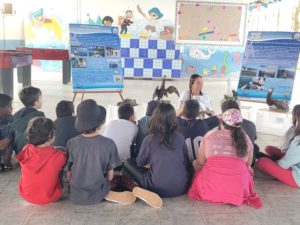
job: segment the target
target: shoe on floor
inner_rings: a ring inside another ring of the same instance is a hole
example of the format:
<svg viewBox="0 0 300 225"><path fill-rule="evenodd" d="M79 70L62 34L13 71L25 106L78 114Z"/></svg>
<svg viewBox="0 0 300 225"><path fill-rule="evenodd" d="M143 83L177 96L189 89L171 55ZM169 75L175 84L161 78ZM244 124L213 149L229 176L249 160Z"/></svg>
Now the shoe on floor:
<svg viewBox="0 0 300 225"><path fill-rule="evenodd" d="M134 187L132 191L133 195L134 195L144 201L149 205L154 208L161 208L163 204L163 202L161 198L155 193L141 188L139 187Z"/></svg>
<svg viewBox="0 0 300 225"><path fill-rule="evenodd" d="M104 199L108 201L114 202L122 204L131 204L135 202L136 200L136 196L133 195L133 193L128 191L120 192L109 191L109 192L105 197Z"/></svg>

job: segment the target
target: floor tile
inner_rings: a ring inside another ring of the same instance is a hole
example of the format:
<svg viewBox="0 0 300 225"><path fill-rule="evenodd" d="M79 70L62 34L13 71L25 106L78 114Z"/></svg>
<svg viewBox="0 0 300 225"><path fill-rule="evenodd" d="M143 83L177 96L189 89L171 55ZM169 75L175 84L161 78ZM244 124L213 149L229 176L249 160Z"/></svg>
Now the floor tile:
<svg viewBox="0 0 300 225"><path fill-rule="evenodd" d="M204 222L200 213L192 212L160 212L160 217L161 225L204 225Z"/></svg>
<svg viewBox="0 0 300 225"><path fill-rule="evenodd" d="M118 208L117 221L116 225L156 225L160 224L160 220L159 216L158 211L149 210L145 211L131 211L119 209Z"/></svg>
<svg viewBox="0 0 300 225"><path fill-rule="evenodd" d="M116 213L113 213L105 212L103 213L76 213L73 217L70 225L100 225L98 224L105 225L115 225L116 221Z"/></svg>
<svg viewBox="0 0 300 225"><path fill-rule="evenodd" d="M117 204L116 203L106 202L108 201L103 201L96 204L90 205L74 205L75 211L77 213L82 213L103 212L116 212L117 208Z"/></svg>

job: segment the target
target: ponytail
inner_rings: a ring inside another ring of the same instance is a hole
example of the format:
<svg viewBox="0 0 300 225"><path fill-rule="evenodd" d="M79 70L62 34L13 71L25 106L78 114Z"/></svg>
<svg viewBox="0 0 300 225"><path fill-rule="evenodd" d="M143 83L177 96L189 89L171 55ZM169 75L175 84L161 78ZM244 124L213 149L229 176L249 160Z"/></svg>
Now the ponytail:
<svg viewBox="0 0 300 225"><path fill-rule="evenodd" d="M232 142L236 152L237 156L240 158L241 158L248 154L247 153L248 146L247 143L246 135L243 129L239 126L240 127L235 127L229 126L222 121L221 121L224 127L229 130L231 131Z"/></svg>

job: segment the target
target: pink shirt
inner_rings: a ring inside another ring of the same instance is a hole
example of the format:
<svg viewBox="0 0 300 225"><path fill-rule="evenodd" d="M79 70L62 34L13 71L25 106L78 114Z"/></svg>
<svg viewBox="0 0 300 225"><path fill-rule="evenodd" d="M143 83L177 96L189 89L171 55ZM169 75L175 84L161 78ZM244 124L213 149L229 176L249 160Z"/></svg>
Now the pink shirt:
<svg viewBox="0 0 300 225"><path fill-rule="evenodd" d="M207 133L203 138L200 144L200 148L205 149L205 154L206 158L208 158L212 156L223 156L239 158L238 157L232 142L231 134L230 130L229 130L224 129L220 130L216 129L218 130L213 130ZM253 145L247 134L246 135L247 142L248 148L248 152L253 150ZM247 154L241 158L245 161L247 161L248 160L249 154Z"/></svg>

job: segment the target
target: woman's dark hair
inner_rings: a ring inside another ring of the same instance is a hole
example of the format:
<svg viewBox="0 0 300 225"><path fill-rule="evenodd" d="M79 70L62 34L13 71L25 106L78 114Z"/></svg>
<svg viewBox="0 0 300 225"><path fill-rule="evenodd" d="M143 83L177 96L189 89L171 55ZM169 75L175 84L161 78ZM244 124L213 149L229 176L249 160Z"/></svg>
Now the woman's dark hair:
<svg viewBox="0 0 300 225"><path fill-rule="evenodd" d="M232 142L235 147L236 152L237 156L241 158L247 154L247 150L248 148L246 136L244 130L240 127L233 127L226 124L221 120L220 121L224 127L226 129L231 131L231 134Z"/></svg>
<svg viewBox="0 0 300 225"><path fill-rule="evenodd" d="M296 105L295 105L292 112L292 118L293 126L295 126L295 136L300 135L300 104ZM298 120L298 124L297 122Z"/></svg>
<svg viewBox="0 0 300 225"><path fill-rule="evenodd" d="M185 102L183 110L183 115L188 119L194 119L198 117L199 116L200 106L198 101L193 99L190 99L186 101Z"/></svg>
<svg viewBox="0 0 300 225"><path fill-rule="evenodd" d="M57 118L67 117L68 116L72 116L74 112L74 106L72 102L71 101L67 101L63 100L59 102L56 107L56 112Z"/></svg>
<svg viewBox="0 0 300 225"><path fill-rule="evenodd" d="M36 146L39 145L43 144L53 137L55 134L55 126L52 120L44 117L38 117L31 119L28 124L27 128L25 132L28 143Z"/></svg>
<svg viewBox="0 0 300 225"><path fill-rule="evenodd" d="M198 74L192 74L190 78L189 84L190 98L188 99L192 99L192 86L197 78L201 78L202 80L202 76ZM199 94L202 95L203 95L202 91L201 90Z"/></svg>
<svg viewBox="0 0 300 225"><path fill-rule="evenodd" d="M19 94L19 98L26 108L27 107L31 107L33 106L35 101L37 101L42 94L41 90L40 89L35 87L30 86L22 89Z"/></svg>
<svg viewBox="0 0 300 225"><path fill-rule="evenodd" d="M161 103L154 111L149 123L149 133L156 135L160 138L160 143L165 145L168 148L172 148L171 144L171 140L170 140L172 135L177 128L178 127L178 123L175 110L173 106L171 104L167 103Z"/></svg>
<svg viewBox="0 0 300 225"><path fill-rule="evenodd" d="M12 102L12 98L8 95L3 93L0 93L0 108L3 108L7 106Z"/></svg>

